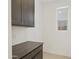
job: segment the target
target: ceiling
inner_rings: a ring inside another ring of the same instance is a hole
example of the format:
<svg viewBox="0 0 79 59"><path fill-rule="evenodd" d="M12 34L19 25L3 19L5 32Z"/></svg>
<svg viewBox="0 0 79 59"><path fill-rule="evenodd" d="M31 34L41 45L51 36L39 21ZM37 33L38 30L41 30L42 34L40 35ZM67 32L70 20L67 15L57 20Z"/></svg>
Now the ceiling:
<svg viewBox="0 0 79 59"><path fill-rule="evenodd" d="M69 0L39 0L42 2L52 2L63 1L71 1Z"/></svg>
<svg viewBox="0 0 79 59"><path fill-rule="evenodd" d="M45 3L58 3L67 2L67 3L71 1L72 0L40 0L40 2Z"/></svg>
<svg viewBox="0 0 79 59"><path fill-rule="evenodd" d="M41 0L41 2L53 2L57 0L55 0Z"/></svg>

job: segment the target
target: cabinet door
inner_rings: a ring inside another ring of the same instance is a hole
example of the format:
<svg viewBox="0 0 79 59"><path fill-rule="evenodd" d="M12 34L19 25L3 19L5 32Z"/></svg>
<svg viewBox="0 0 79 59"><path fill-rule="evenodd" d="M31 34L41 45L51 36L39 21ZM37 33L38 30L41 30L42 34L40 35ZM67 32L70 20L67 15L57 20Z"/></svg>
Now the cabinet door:
<svg viewBox="0 0 79 59"><path fill-rule="evenodd" d="M13 25L17 25L21 24L21 0L12 0L12 23Z"/></svg>
<svg viewBox="0 0 79 59"><path fill-rule="evenodd" d="M22 0L22 25L30 26L34 26L34 0Z"/></svg>
<svg viewBox="0 0 79 59"><path fill-rule="evenodd" d="M42 50L40 52L35 55L32 59L43 59Z"/></svg>

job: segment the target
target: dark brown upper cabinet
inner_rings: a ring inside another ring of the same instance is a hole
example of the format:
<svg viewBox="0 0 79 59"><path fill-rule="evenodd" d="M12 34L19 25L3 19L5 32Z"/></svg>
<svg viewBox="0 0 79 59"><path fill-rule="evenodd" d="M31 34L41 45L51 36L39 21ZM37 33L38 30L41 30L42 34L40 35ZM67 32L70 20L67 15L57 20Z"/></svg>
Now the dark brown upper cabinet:
<svg viewBox="0 0 79 59"><path fill-rule="evenodd" d="M25 26L30 27L34 27L34 0L12 0L12 25Z"/></svg>

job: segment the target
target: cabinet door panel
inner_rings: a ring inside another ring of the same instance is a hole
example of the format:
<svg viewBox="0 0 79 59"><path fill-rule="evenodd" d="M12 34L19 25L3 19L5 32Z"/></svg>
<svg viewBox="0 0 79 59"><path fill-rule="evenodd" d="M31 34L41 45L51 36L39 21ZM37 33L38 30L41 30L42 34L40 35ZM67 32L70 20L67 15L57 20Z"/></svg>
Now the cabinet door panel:
<svg viewBox="0 0 79 59"><path fill-rule="evenodd" d="M12 24L17 25L21 24L21 0L12 0Z"/></svg>
<svg viewBox="0 0 79 59"><path fill-rule="evenodd" d="M34 25L34 0L22 0L22 23L23 25L32 26Z"/></svg>
<svg viewBox="0 0 79 59"><path fill-rule="evenodd" d="M30 25L34 25L34 0L27 0L29 1L28 4L28 13L29 11L28 16Z"/></svg>
<svg viewBox="0 0 79 59"><path fill-rule="evenodd" d="M32 59L43 59L42 53L42 49L40 52L35 55Z"/></svg>

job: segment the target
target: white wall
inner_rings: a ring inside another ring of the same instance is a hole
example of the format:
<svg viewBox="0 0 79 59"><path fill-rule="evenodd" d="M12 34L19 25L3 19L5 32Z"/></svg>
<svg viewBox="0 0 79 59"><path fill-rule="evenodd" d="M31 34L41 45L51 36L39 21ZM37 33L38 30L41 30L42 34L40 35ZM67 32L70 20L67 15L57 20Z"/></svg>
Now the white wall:
<svg viewBox="0 0 79 59"><path fill-rule="evenodd" d="M70 1L66 0L58 0L60 1L56 0L58 1L50 2L50 1L45 3L45 0L42 4L42 17L43 15L42 20L42 36L44 43L44 51L51 53L53 53L66 56L70 56L71 55L70 52L70 43L71 45L70 40L70 19L69 17L68 24L68 30L66 31L57 31L56 28L56 8L58 7L69 6L69 15L70 13ZM70 15L69 16L70 18Z"/></svg>
<svg viewBox="0 0 79 59"><path fill-rule="evenodd" d="M12 28L12 41L13 45L26 41L41 41L41 33L40 20L40 11L41 13L40 8L41 10L40 5L40 0L35 0L35 27L28 27L14 26Z"/></svg>
<svg viewBox="0 0 79 59"><path fill-rule="evenodd" d="M8 0L8 8L9 6L8 11L8 59L12 59L12 33L11 20L11 0Z"/></svg>

